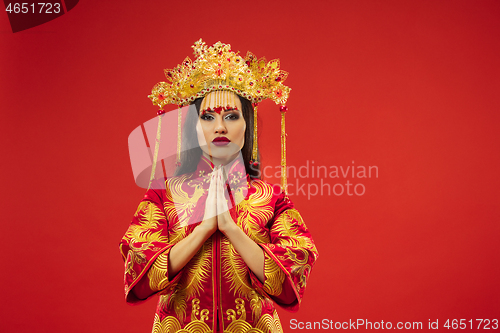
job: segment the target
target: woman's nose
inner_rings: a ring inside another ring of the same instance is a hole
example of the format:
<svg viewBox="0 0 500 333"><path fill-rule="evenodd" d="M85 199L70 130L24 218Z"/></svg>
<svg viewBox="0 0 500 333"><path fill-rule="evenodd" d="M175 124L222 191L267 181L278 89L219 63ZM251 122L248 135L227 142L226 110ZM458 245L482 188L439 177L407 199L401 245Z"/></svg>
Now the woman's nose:
<svg viewBox="0 0 500 333"><path fill-rule="evenodd" d="M222 119L218 119L216 124L215 131L218 134L225 134L227 130Z"/></svg>

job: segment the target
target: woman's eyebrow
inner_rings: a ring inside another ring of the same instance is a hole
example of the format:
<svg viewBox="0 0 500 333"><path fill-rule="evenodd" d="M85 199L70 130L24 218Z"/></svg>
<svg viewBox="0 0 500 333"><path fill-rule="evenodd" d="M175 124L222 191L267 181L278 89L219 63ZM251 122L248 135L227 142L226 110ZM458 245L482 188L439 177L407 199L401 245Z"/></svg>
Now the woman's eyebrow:
<svg viewBox="0 0 500 333"><path fill-rule="evenodd" d="M221 113L233 112L236 112L242 114L241 109L240 111L237 107L235 108L223 110L222 109ZM214 113L218 113L218 114L220 113L212 109L206 109L202 111L200 116L205 114L208 113L212 114Z"/></svg>

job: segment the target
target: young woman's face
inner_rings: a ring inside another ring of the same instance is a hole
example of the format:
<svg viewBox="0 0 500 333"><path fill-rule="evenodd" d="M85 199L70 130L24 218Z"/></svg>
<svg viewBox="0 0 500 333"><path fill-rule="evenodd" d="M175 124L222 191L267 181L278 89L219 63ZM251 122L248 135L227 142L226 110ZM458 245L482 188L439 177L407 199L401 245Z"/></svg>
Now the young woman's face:
<svg viewBox="0 0 500 333"><path fill-rule="evenodd" d="M216 91L207 95L202 103L197 125L196 127L197 131L198 141L203 152L206 157L212 157L216 164L229 162L238 154L244 145L244 141L246 125L242 112L242 106L238 96L231 92L226 92ZM213 111L221 102L224 105L232 107L225 110ZM208 107L212 111L205 111Z"/></svg>

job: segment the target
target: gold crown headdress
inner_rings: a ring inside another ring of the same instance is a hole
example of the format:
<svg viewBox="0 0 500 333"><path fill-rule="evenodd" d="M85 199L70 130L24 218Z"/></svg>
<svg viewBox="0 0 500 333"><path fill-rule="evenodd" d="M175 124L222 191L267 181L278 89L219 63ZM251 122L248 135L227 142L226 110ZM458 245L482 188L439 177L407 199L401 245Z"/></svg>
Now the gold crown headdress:
<svg viewBox="0 0 500 333"><path fill-rule="evenodd" d="M151 95L148 96L154 104L159 106L159 121L156 147L159 143L161 118L164 113L163 109L165 105L174 104L179 106L179 121L177 153L177 162L180 163L180 148L181 140L180 132L181 116L180 107L193 103L195 99L203 97L212 91L223 90L230 91L251 101L254 107L254 138L252 155L253 163L257 163L257 106L260 101L268 98L280 105L281 117L281 185L286 193L286 148L285 115L287 109L285 105L291 89L283 84L289 74L279 69L279 59L272 60L267 62L265 57L259 59L249 51L244 59L237 52L233 52L230 45L219 42L209 47L200 38L193 46L195 57L194 62L187 56L183 62L172 69L164 70L167 82L160 82L153 87ZM158 148L155 147L155 155L152 172L153 178ZM227 103L222 102L217 108L225 108Z"/></svg>

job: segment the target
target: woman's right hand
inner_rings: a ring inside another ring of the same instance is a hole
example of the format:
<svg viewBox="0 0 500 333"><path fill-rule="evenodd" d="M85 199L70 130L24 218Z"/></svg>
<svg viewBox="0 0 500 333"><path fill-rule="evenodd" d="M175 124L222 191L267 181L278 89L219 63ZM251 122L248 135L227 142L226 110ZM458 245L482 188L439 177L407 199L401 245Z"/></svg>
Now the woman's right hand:
<svg viewBox="0 0 500 333"><path fill-rule="evenodd" d="M219 168L218 166L213 169L211 176L209 189L207 198L205 206L205 211L202 223L197 227L201 229L208 234L206 236L211 236L217 229L218 225L217 216L217 176L219 173Z"/></svg>

